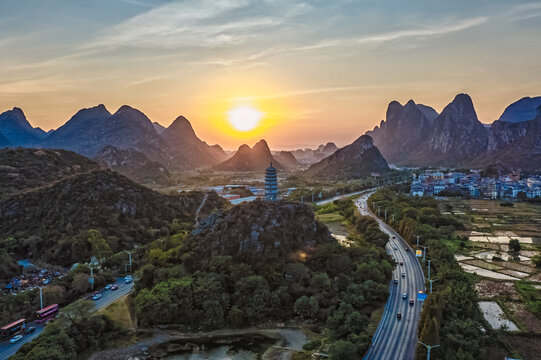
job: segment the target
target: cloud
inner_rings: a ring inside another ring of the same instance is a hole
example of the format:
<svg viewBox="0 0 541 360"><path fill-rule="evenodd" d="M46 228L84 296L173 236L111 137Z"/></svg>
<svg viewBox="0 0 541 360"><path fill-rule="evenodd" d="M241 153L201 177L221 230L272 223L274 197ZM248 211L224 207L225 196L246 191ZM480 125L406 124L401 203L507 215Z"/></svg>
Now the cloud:
<svg viewBox="0 0 541 360"><path fill-rule="evenodd" d="M311 45L299 47L292 49L297 51L308 50L313 50L337 46L353 46L361 44L378 44L410 38L430 38L464 30L480 25L488 21L488 17L476 17L459 21L453 24L435 26L415 29L403 30L363 36L334 39L325 40Z"/></svg>
<svg viewBox="0 0 541 360"><path fill-rule="evenodd" d="M257 31L279 26L289 19L309 9L308 5L301 3L280 7L273 7L274 11L281 8L281 12L273 15L259 15L265 11L258 12L253 0L189 0L191 1L175 2L159 6L125 21L109 29L100 37L85 47L101 47L114 48L124 46L150 48L159 48L174 49L190 47L213 47L240 44L255 36ZM249 16L255 12L259 14Z"/></svg>

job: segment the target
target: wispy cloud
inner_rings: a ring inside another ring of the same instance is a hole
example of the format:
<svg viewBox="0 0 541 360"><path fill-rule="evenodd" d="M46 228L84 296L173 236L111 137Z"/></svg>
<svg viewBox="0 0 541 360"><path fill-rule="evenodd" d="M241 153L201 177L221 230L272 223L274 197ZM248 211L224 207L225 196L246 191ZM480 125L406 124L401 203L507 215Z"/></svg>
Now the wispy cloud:
<svg viewBox="0 0 541 360"><path fill-rule="evenodd" d="M311 50L337 46L353 46L363 44L377 44L410 38L421 38L426 39L464 30L480 25L488 21L488 17L477 17L461 20L455 23L415 29L409 29L368 35L357 37L351 37L335 39L329 39L310 45L298 47L291 50Z"/></svg>
<svg viewBox="0 0 541 360"><path fill-rule="evenodd" d="M193 0L189 1L171 3L157 7L134 17L111 28L100 37L85 47L103 47L114 48L124 46L137 47L174 49L179 48L208 46L209 47L224 46L242 43L255 36L255 31L279 26L292 17L308 9L307 5L303 3L283 7L282 13L273 16L263 15L241 17L238 13L254 4L254 0Z"/></svg>

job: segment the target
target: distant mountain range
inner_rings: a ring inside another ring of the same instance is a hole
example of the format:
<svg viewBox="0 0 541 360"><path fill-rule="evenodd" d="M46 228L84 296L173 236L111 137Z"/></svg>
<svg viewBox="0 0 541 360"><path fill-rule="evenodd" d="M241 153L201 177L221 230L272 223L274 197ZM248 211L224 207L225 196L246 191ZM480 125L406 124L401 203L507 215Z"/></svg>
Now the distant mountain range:
<svg viewBox="0 0 541 360"><path fill-rule="evenodd" d="M329 179L349 179L369 177L373 173L384 174L391 171L387 163L376 146L374 146L372 138L364 134L351 144L339 149L331 155L317 163L312 165L306 170L305 174L312 177L319 177Z"/></svg>
<svg viewBox="0 0 541 360"><path fill-rule="evenodd" d="M226 159L227 155L218 145L211 146L200 140L196 135L188 120L183 117L179 117L167 128L152 122L143 112L126 105L122 106L112 115L102 104L95 107L80 110L68 121L56 130L47 133L40 129L31 126L21 109L15 108L0 114L0 147L28 147L57 148L71 150L88 157L95 157L104 147L113 146L119 150L134 150L145 155L149 159L158 163L170 169L193 169L217 164Z"/></svg>
<svg viewBox="0 0 541 360"><path fill-rule="evenodd" d="M460 94L438 114L432 108L418 104L411 100L404 105L394 101L389 104L385 121L366 134L374 138L374 143L389 162L396 165L425 166L466 167L482 168L489 165L493 165L503 168L510 168L528 170L541 170L541 117L540 113L541 97L531 98L524 98L508 106L500 118L488 126L479 122L471 97L466 94Z"/></svg>
<svg viewBox="0 0 541 360"><path fill-rule="evenodd" d="M307 174L340 177L366 176L368 172L384 172L388 170L387 162L401 166L434 166L482 168L489 165L506 168L538 171L541 167L541 97L523 98L508 106L498 120L487 126L479 121L471 98L466 94L459 94L439 114L432 108L410 100L403 106L395 100L389 104L385 120L366 134L372 139L362 137L340 150L332 141L315 149L303 149L271 152L264 139L251 148L244 144L231 156L218 145L210 145L198 138L190 122L183 116L177 117L167 129L156 122L152 122L144 113L127 105L121 106L113 115L102 105L80 110L68 121L56 130L48 132L32 127L21 109L15 108L0 114L0 148L9 147L52 148L71 150L88 157L137 181L168 182L169 171L205 168L220 171L262 171L272 162L278 169L291 171L309 167Z"/></svg>
<svg viewBox="0 0 541 360"><path fill-rule="evenodd" d="M318 162L327 157L333 154L338 148L333 142L329 142L324 145L322 144L317 147L319 148L313 149L306 148L304 149L299 149L291 151L292 154L300 164L312 164Z"/></svg>
<svg viewBox="0 0 541 360"><path fill-rule="evenodd" d="M284 170L286 168L274 158L266 141L265 140L261 140L251 148L245 144L241 145L235 154L230 158L219 164L212 167L213 170L224 171L263 171L272 163L274 167L280 170Z"/></svg>

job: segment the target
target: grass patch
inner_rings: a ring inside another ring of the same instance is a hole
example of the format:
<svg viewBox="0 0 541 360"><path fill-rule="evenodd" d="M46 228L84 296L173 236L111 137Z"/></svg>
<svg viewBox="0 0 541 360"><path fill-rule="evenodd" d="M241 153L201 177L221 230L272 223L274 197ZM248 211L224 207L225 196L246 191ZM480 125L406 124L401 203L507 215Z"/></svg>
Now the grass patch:
<svg viewBox="0 0 541 360"><path fill-rule="evenodd" d="M129 296L126 296L122 298L103 309L101 309L98 313L106 315L112 320L119 324L122 328L127 329L135 328L136 326L133 298Z"/></svg>
<svg viewBox="0 0 541 360"><path fill-rule="evenodd" d="M541 289L536 288L535 286L527 282L523 281L516 282L516 287L521 297L527 306L528 310L534 314L539 318L541 318Z"/></svg>
<svg viewBox="0 0 541 360"><path fill-rule="evenodd" d="M316 219L324 223L338 222L342 222L346 219L343 216L337 213L324 213L326 214L316 215Z"/></svg>

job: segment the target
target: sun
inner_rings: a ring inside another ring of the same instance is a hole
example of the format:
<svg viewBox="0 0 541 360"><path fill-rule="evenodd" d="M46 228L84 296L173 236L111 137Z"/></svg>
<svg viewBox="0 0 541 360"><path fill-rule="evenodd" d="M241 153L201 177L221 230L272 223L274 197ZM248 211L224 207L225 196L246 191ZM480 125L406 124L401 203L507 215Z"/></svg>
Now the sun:
<svg viewBox="0 0 541 360"><path fill-rule="evenodd" d="M259 123L263 116L263 113L251 107L244 106L240 107L236 107L227 112L229 121L236 130L244 132L249 131L255 128Z"/></svg>

